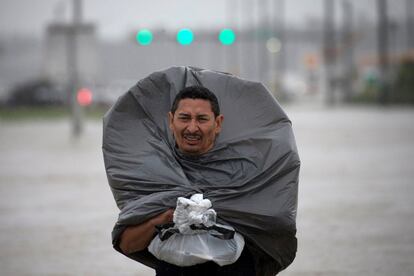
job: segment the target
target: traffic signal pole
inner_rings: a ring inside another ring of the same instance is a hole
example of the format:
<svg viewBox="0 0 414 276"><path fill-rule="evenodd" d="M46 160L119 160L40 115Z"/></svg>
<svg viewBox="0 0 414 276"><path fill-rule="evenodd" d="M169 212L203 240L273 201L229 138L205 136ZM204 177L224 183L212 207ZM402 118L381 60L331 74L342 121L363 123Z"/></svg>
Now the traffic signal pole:
<svg viewBox="0 0 414 276"><path fill-rule="evenodd" d="M349 0L343 0L342 2L343 16L344 20L343 25L342 37L343 59L342 57L344 70L343 75L343 84L342 86L344 94L344 98L346 102L350 102L353 94L353 88L354 60L354 49L353 26L353 6Z"/></svg>
<svg viewBox="0 0 414 276"><path fill-rule="evenodd" d="M406 28L407 48L407 52L413 51L414 49L414 2L411 0L406 0L405 6L406 14Z"/></svg>
<svg viewBox="0 0 414 276"><path fill-rule="evenodd" d="M381 82L380 90L378 96L378 101L382 104L388 103L389 99L389 63L388 56L389 52L388 41L388 29L387 4L387 0L377 0L378 22L377 32L378 42L378 54L380 77L380 84Z"/></svg>
<svg viewBox="0 0 414 276"><path fill-rule="evenodd" d="M230 28L234 33L234 41L228 41L228 45L224 45L225 51L225 67L226 71L230 72L239 76L240 72L239 66L238 43L236 38L240 33L239 31L238 20L239 0L226 0L226 24L227 24L226 28Z"/></svg>
<svg viewBox="0 0 414 276"><path fill-rule="evenodd" d="M72 135L76 138L80 136L83 130L82 117L82 111L80 106L77 102L77 92L79 89L78 57L78 34L80 27L82 16L82 5L81 0L73 0L73 22L69 32L67 44L67 60L69 80L69 87L68 91L69 95L69 102L71 115L72 129Z"/></svg>
<svg viewBox="0 0 414 276"><path fill-rule="evenodd" d="M335 1L333 0L324 0L324 21L323 52L325 68L325 87L326 105L334 105L334 93L335 85L334 87L336 69L335 66L336 54L335 31L335 15L334 17L335 7L334 9Z"/></svg>
<svg viewBox="0 0 414 276"><path fill-rule="evenodd" d="M258 33L259 35L257 43L258 43L257 51L258 69L259 76L258 78L261 82L269 84L269 53L266 49L266 42L269 36L270 27L269 18L269 0L263 0L259 4L257 9L258 19Z"/></svg>
<svg viewBox="0 0 414 276"><path fill-rule="evenodd" d="M277 72L277 84L279 91L279 93L282 98L287 96L286 94L285 87L283 81L286 76L286 61L285 59L287 51L286 50L287 41L286 37L285 20L285 0L279 0L277 10L279 11L278 14L279 20L277 20L278 24L277 29L278 37L282 44L278 57Z"/></svg>

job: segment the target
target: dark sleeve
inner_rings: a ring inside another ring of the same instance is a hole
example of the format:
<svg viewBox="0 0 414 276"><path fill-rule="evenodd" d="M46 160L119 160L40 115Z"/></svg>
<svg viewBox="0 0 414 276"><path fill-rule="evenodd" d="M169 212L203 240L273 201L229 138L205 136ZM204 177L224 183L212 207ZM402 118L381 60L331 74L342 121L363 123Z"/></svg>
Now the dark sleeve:
<svg viewBox="0 0 414 276"><path fill-rule="evenodd" d="M127 257L131 259L139 262L154 269L157 265L158 261L147 249L133 253L129 254L125 254L120 248L119 245L120 241L120 237L123 232L126 228L128 226L120 225L116 224L112 232L112 243L115 250L116 250Z"/></svg>

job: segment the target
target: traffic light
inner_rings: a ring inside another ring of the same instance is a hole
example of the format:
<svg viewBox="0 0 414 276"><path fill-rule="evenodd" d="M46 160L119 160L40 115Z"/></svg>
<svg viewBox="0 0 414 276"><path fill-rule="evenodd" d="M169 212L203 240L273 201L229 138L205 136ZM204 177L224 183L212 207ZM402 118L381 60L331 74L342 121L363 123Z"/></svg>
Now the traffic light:
<svg viewBox="0 0 414 276"><path fill-rule="evenodd" d="M77 93L77 101L79 105L84 106L89 106L92 102L92 93L89 89L85 88L81 88Z"/></svg>
<svg viewBox="0 0 414 276"><path fill-rule="evenodd" d="M182 45L188 45L192 43L194 37L192 31L189 29L184 28L184 29L179 30L177 34L177 42L181 44Z"/></svg>
<svg viewBox="0 0 414 276"><path fill-rule="evenodd" d="M147 45L151 44L153 37L152 32L147 29L143 29L137 32L136 39L139 44L144 46Z"/></svg>
<svg viewBox="0 0 414 276"><path fill-rule="evenodd" d="M177 42L182 45L190 45L194 39L194 35L191 29L187 28L182 28L177 32L176 37ZM232 29L228 28L224 28L219 32L218 39L222 45L231 45L235 42L236 38L236 34ZM147 29L142 29L137 32L136 37L136 41L141 45L145 46L151 44L153 40L153 35L151 31Z"/></svg>
<svg viewBox="0 0 414 276"><path fill-rule="evenodd" d="M222 29L218 37L220 42L224 45L229 45L233 44L236 38L236 36L232 29L224 28L226 29Z"/></svg>

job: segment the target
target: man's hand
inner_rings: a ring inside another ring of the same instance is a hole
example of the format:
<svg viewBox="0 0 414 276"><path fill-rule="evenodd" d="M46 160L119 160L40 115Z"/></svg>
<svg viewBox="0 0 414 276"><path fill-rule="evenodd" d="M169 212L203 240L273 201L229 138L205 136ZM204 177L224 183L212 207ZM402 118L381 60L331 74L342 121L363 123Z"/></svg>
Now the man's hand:
<svg viewBox="0 0 414 276"><path fill-rule="evenodd" d="M159 215L151 219L154 226L155 228L155 225L159 225L172 222L173 220L174 209L168 209L166 212L162 213Z"/></svg>
<svg viewBox="0 0 414 276"><path fill-rule="evenodd" d="M169 208L168 210L148 220L141 224L127 227L122 234L119 246L123 253L128 254L143 250L147 247L153 238L155 231L155 226L158 225L172 222L174 210Z"/></svg>

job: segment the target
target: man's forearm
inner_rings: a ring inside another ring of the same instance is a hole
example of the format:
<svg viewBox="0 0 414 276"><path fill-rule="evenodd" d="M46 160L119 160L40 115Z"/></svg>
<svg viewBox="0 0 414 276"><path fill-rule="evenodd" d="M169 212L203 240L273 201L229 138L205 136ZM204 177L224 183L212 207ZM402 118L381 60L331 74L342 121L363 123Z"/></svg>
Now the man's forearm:
<svg viewBox="0 0 414 276"><path fill-rule="evenodd" d="M170 209L165 212L155 217L148 220L141 224L127 227L121 235L120 243L119 246L123 253L128 254L143 250L148 246L152 239L156 230L155 231L155 226L161 224L167 223L172 221L173 214L173 210Z"/></svg>
<svg viewBox="0 0 414 276"><path fill-rule="evenodd" d="M133 226L126 228L121 236L120 247L122 251L126 254L128 254L145 249L149 244L155 232L155 227L151 219L139 225Z"/></svg>

